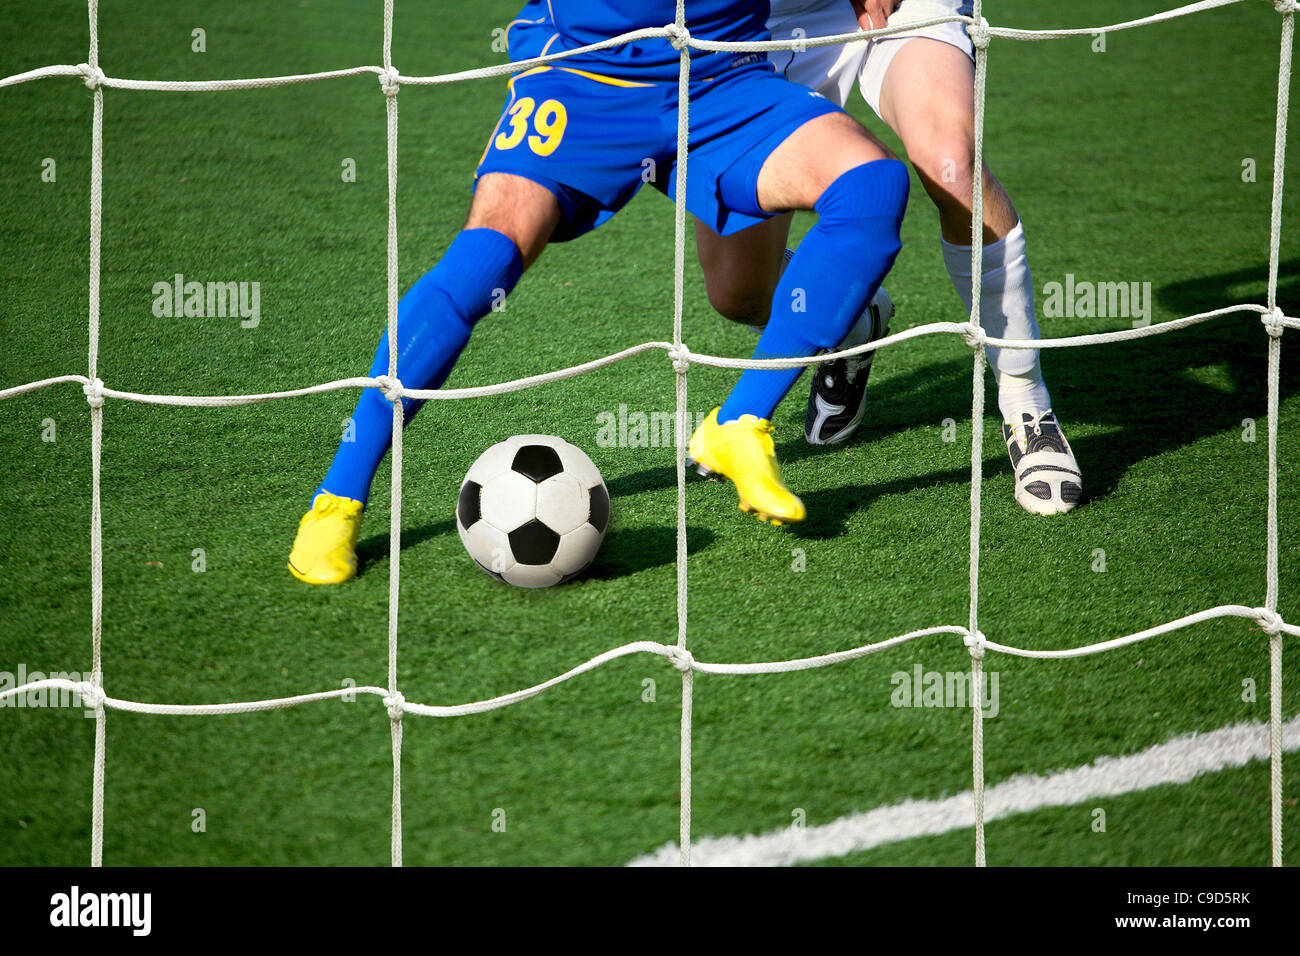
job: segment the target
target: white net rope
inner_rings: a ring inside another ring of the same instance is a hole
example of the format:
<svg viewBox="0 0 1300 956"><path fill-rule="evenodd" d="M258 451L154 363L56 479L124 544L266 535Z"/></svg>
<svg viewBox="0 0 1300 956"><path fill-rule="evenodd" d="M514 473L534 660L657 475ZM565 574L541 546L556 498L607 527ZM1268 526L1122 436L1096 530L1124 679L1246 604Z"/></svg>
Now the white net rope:
<svg viewBox="0 0 1300 956"><path fill-rule="evenodd" d="M757 52L836 44L949 22L964 23L975 48L975 167L982 168L987 52L993 37L1033 41L1107 33L1154 24L1249 0L1204 0L1138 19L1106 26L1059 30L1028 30L993 27L982 17L982 0L975 0L972 16L946 16L904 26L820 37L735 43L698 40L688 32L682 0L677 0L676 21L659 28L638 30L564 53L435 76L405 76L392 65L393 0L384 1L382 65L285 76L203 81L149 81L109 77L98 67L98 0L89 0L89 49L86 63L49 66L1 78L0 87L53 77L80 77L93 92L90 216L88 375L61 375L0 390L0 400L67 382L82 385L92 414L91 592L92 671L90 680L40 679L0 692L0 700L50 688L72 691L94 710L96 725L92 783L91 865L102 866L107 709L158 715L223 715L265 711L360 695L377 696L388 712L392 739L392 864L402 863L401 782L403 716L457 717L515 705L617 658L646 653L663 657L682 674L680 863L690 864L693 674L752 675L799 671L846 662L936 634L960 637L970 653L973 679L972 730L976 865L985 865L981 665L987 652L1039 659L1073 658L1102 653L1218 618L1237 617L1255 622L1268 637L1270 668L1270 760L1272 865L1282 866L1282 635L1300 636L1300 628L1278 615L1277 426L1281 332L1300 327L1300 318L1284 314L1276 303L1290 75L1297 0L1270 0L1282 16L1266 304L1242 303L1138 328L1034 341L998 339L983 333L980 316L983 212L982 177L974 177L972 245L973 306L967 323L938 322L912 328L862 346L808 358L755 361L693 352L682 340L690 50ZM102 205L103 93L105 88L170 92L219 91L290 85L369 73L378 75L387 110L389 370L387 376L350 378L272 393L214 396L144 394L108 388L97 376ZM108 697L102 681L102 533L100 487L103 411L106 398L174 406L223 407L306 396L336 389L379 387L394 405L387 686L350 687L273 699L197 705L149 703ZM487 386L434 390L406 389L397 377L398 241L396 222L398 91L402 85L436 85L505 75L591 51L649 38L668 38L680 52L678 141L680 145L674 228L674 307L672 340L647 342L574 366ZM1008 349L1077 347L1124 341L1176 331L1229 314L1258 315L1268 336L1268 450L1265 602L1261 606L1219 605L1119 638L1061 650L1025 649L990 641L978 628L985 345ZM687 648L687 559L685 512L687 377L691 363L728 369L783 368L813 365L935 334L959 334L973 350L969 617L966 626L939 625L837 652L792 660L727 664L698 661ZM666 351L676 377L676 512L677 642L638 641L616 647L540 684L485 700L443 707L407 701L398 688L397 666L402 488L402 399L455 400L503 394L582 375L652 350Z"/></svg>

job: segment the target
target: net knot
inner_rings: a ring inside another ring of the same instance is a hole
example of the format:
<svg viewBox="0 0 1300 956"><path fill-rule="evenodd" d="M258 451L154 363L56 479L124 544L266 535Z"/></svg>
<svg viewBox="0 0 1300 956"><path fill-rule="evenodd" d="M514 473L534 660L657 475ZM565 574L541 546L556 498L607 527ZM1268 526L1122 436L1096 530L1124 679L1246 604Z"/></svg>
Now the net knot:
<svg viewBox="0 0 1300 956"><path fill-rule="evenodd" d="M391 66L379 72L379 80L383 91L385 95L391 97L397 94L399 87L399 72L397 68Z"/></svg>
<svg viewBox="0 0 1300 956"><path fill-rule="evenodd" d="M89 708L97 710L103 703L105 699L105 695L102 689L91 682L87 681L78 684L77 691L83 702L83 706Z"/></svg>
<svg viewBox="0 0 1300 956"><path fill-rule="evenodd" d="M982 328L973 323L968 322L961 325L960 332L962 337L971 348L976 349L980 348L986 343L987 338Z"/></svg>
<svg viewBox="0 0 1300 956"><path fill-rule="evenodd" d="M1275 307L1270 311L1262 314L1261 320L1267 332L1271 337L1278 338L1281 336L1284 326L1284 314L1280 307Z"/></svg>
<svg viewBox="0 0 1300 956"><path fill-rule="evenodd" d="M986 637L982 632L977 629L974 633L967 631L963 636L963 641L970 653L971 657L975 660L983 660L985 653L985 648L987 641Z"/></svg>
<svg viewBox="0 0 1300 956"><path fill-rule="evenodd" d="M1283 619L1277 612L1264 608L1256 608L1256 622L1265 633L1271 636L1277 636L1282 633Z"/></svg>
<svg viewBox="0 0 1300 956"><path fill-rule="evenodd" d="M405 698L403 694L399 691L393 691L382 698L384 704L391 719L395 721L401 719L404 712Z"/></svg>
<svg viewBox="0 0 1300 956"><path fill-rule="evenodd" d="M381 375L376 378L377 387L384 393L386 399L391 403L395 403L401 399L404 393L402 384L400 380L392 378L386 375Z"/></svg>
<svg viewBox="0 0 1300 956"><path fill-rule="evenodd" d="M690 651L685 648L673 645L668 648L665 655L668 661L681 672L685 673L694 669L695 660Z"/></svg>
<svg viewBox="0 0 1300 956"><path fill-rule="evenodd" d="M684 373L688 370L690 351L683 343L682 345L669 348L668 355L672 362L674 370L679 374Z"/></svg>
<svg viewBox="0 0 1300 956"><path fill-rule="evenodd" d="M103 71L96 66L94 67L87 63L80 63L77 68L83 77L86 86L92 90L96 90L104 83L105 77Z"/></svg>
<svg viewBox="0 0 1300 956"><path fill-rule="evenodd" d="M104 385L101 379L96 378L92 381L88 382L83 385L83 392L85 393L87 401L91 408L101 408L104 403Z"/></svg>
<svg viewBox="0 0 1300 956"><path fill-rule="evenodd" d="M691 40L691 34L684 25L680 26L674 22L667 24L664 28L670 40L671 45L679 51L688 48Z"/></svg>
<svg viewBox="0 0 1300 956"><path fill-rule="evenodd" d="M1300 3L1295 0L1273 0L1273 4L1279 13L1286 14L1300 12Z"/></svg>
<svg viewBox="0 0 1300 956"><path fill-rule="evenodd" d="M972 23L967 26L967 31L969 35L973 46L977 49L987 49L990 44L992 35L988 21L982 16L978 23Z"/></svg>

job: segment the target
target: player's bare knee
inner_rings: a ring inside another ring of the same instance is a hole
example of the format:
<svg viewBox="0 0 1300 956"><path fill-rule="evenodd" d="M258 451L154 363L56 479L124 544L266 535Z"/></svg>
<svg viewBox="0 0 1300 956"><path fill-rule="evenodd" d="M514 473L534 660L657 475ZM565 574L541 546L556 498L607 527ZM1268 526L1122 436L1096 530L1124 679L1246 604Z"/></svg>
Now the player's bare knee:
<svg viewBox="0 0 1300 956"><path fill-rule="evenodd" d="M771 299L782 272L790 222L790 217L782 215L725 237L720 236L707 226L696 221L696 246L710 304L722 317L749 325L762 325L767 321L771 308Z"/></svg>
<svg viewBox="0 0 1300 956"><path fill-rule="evenodd" d="M710 304L720 315L732 321L749 325L763 325L768 321L771 305L771 290L764 288L760 289L728 282L720 278L706 276L706 288Z"/></svg>
<svg viewBox="0 0 1300 956"><path fill-rule="evenodd" d="M752 263L727 254L725 250L709 244L700 244L698 248L709 304L723 317L736 322L761 325L766 322L770 309L772 286L760 281Z"/></svg>
<svg viewBox="0 0 1300 956"><path fill-rule="evenodd" d="M931 137L909 148L909 158L927 191L938 204L953 203L969 208L974 187L974 153L973 142L963 135Z"/></svg>

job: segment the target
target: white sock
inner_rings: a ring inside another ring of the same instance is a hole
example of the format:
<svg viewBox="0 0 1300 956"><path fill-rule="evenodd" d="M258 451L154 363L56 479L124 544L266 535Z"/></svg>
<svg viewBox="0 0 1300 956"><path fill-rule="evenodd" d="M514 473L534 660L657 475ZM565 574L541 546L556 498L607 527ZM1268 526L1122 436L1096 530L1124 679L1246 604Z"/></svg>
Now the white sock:
<svg viewBox="0 0 1300 956"><path fill-rule="evenodd" d="M984 247L981 283L981 325L989 336L1012 339L1037 339L1041 337L1035 318L1033 284L1027 257L1025 236L1022 224L1018 222L1005 238ZM1004 350L988 347L985 352L997 378L999 407L1005 421L1019 422L1022 411L1037 414L1051 407L1050 396L1041 375L1038 350ZM972 302L971 247L941 240L944 261L954 286L969 312Z"/></svg>
<svg viewBox="0 0 1300 956"><path fill-rule="evenodd" d="M1021 423L1021 413L1027 413L1034 417L1051 407L1050 395L1042 378L1037 359L1033 367L1026 375L1017 375L1005 373L995 373L998 383L998 403L1004 421L1011 423Z"/></svg>

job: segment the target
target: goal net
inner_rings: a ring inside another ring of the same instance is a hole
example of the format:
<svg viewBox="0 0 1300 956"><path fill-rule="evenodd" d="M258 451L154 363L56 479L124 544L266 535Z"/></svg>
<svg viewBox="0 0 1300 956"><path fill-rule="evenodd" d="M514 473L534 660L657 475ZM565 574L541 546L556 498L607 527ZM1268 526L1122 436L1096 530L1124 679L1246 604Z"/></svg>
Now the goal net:
<svg viewBox="0 0 1300 956"><path fill-rule="evenodd" d="M87 374L66 374L0 390L0 400L62 384L81 385L90 408L92 461L90 559L92 666L90 680L49 679L29 682L0 693L0 700L49 688L75 692L95 715L92 797L91 864L102 865L107 711L116 710L159 715L218 715L270 710L365 694L381 701L390 720L392 760L392 864L402 864L402 727L405 716L456 717L511 706L623 656L639 654L659 655L680 671L683 695L680 734L680 863L691 863L692 706L695 674L760 675L831 666L939 634L961 639L970 654L975 863L985 865L982 682L983 659L991 653L1046 660L1100 654L1216 618L1233 617L1255 622L1267 636L1270 660L1270 764L1272 864L1282 865L1282 635L1300 636L1300 629L1278 615L1277 457L1280 343L1284 328L1300 328L1300 319L1283 313L1277 295L1289 87L1297 0L1270 0L1281 17L1267 295L1264 303L1240 303L1139 328L1033 341L993 338L981 328L983 183L974 176L972 247L972 307L967 322L936 322L909 329L862 346L803 359L747 360L693 352L682 339L689 106L690 50L760 52L831 45L954 21L965 24L975 51L975 169L982 165L988 51L993 39L1042 41L1128 30L1255 0L1204 0L1131 21L1090 28L1033 31L992 26L982 15L982 0L975 0L972 16L951 15L896 27L828 36L740 43L709 42L692 37L681 0L673 24L631 32L569 52L441 75L407 76L394 67L391 52L394 0L384 0L382 63L316 73L207 81L138 80L107 75L99 64L97 0L89 0L89 50L85 63L47 66L0 79L0 88L57 76L81 78L93 92L89 262L89 352ZM637 641L614 648L540 684L493 698L446 707L405 700L397 680L402 501L402 398L456 401L522 390L581 375L651 350L665 352L675 377L677 422L687 422L687 382L691 364L734 369L806 367L932 335L960 335L973 352L968 619L962 624L942 624L825 655L784 661L717 663L696 660L687 645L688 574L685 513L686 428L676 427L676 508L677 634L660 641ZM387 376L348 378L285 391L245 395L196 396L137 393L110 388L97 375L100 305L104 89L147 91L219 91L291 85L365 74L378 76L387 114L387 304L389 367ZM201 705L152 703L111 697L102 683L103 565L100 483L104 404L108 400L179 406L224 407L368 387L379 387L393 404L392 482L387 686L348 687L280 698ZM505 75L591 51L646 38L668 38L680 53L678 132L679 153L674 228L674 308L670 340L648 342L578 365L483 387L430 390L406 389L397 377L398 251L396 204L398 161L398 94L401 87L447 84ZM1170 333L1229 314L1259 317L1266 335L1268 450L1265 592L1263 604L1219 605L1134 633L1064 650L1032 650L992 641L978 628L985 345L1005 349L1076 348Z"/></svg>

